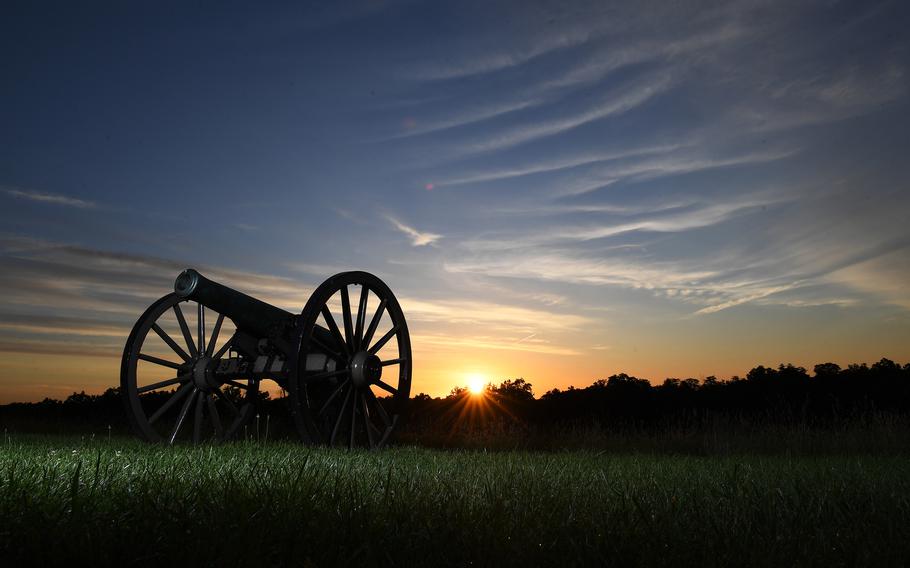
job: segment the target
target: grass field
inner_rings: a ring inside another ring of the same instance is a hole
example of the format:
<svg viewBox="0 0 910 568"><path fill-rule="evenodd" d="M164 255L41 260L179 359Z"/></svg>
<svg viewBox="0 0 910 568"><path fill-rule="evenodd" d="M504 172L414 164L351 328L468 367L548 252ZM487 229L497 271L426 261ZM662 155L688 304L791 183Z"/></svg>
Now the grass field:
<svg viewBox="0 0 910 568"><path fill-rule="evenodd" d="M910 457L903 455L802 456L717 456L576 452L557 453L445 451L400 447L374 453L309 448L289 443L240 443L215 447L154 447L124 439L102 440L8 437L0 450L0 549L5 560L47 565L122 564L125 559L137 565L189 564L342 565L644 564L655 565L898 565L910 563Z"/></svg>

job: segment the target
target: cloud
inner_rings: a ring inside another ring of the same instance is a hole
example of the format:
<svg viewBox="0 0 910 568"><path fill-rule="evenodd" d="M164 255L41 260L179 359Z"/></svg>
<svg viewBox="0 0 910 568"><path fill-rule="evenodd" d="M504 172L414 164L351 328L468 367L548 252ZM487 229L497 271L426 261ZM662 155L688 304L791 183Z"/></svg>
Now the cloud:
<svg viewBox="0 0 910 568"><path fill-rule="evenodd" d="M4 303L0 315L0 351L108 357L117 356L134 322L151 302L172 290L173 279L186 264L180 261L135 254L124 254L16 236L0 236L0 286L4 291ZM424 298L398 294L416 336L443 337L453 329L461 329L457 335L465 345L495 349L530 350L538 344L543 352L570 354L571 349L552 343L550 337L591 325L591 319L564 311L527 307L493 301L451 298ZM290 278L262 275L216 266L197 266L208 277L290 311L300 311L313 289ZM543 293L535 302L552 305L563 300ZM326 266L300 265L295 268L323 270Z"/></svg>
<svg viewBox="0 0 910 568"><path fill-rule="evenodd" d="M642 181L715 169L767 163L789 158L799 153L795 148L757 151L731 156L698 156L691 153L680 155L668 155L649 158L622 164L608 165L589 174L564 183L553 193L565 197L586 194L609 186L621 181Z"/></svg>
<svg viewBox="0 0 910 568"><path fill-rule="evenodd" d="M433 245L437 241L442 238L442 235L426 232L421 232L413 228L402 223L396 219L391 217L387 217L390 223L397 229L411 238L411 244L416 247L429 245Z"/></svg>
<svg viewBox="0 0 910 568"><path fill-rule="evenodd" d="M573 356L582 354L578 350L567 347L548 344L542 341L535 342L518 340L493 336L473 336L469 335L455 337L451 335L422 334L412 336L412 342L423 347L430 346L438 350L443 349L451 350L462 353L475 349L527 352L538 354Z"/></svg>
<svg viewBox="0 0 910 568"><path fill-rule="evenodd" d="M13 188L3 188L3 192L12 197L22 199L55 205L59 205L83 209L97 208L97 204L93 202L57 194Z"/></svg>
<svg viewBox="0 0 910 568"><path fill-rule="evenodd" d="M905 308L910 310L910 289L907 284L910 273L910 248L904 248L842 268L831 273L830 280L844 283L854 288L869 292L888 303Z"/></svg>
<svg viewBox="0 0 910 568"><path fill-rule="evenodd" d="M103 357L115 360L122 355L122 342L103 344L74 341L70 338L61 340L56 340L43 338L39 340L31 340L18 338L8 339L0 338L0 352L13 353L27 353L49 355L65 355L81 357ZM122 338L125 338L129 331L128 326Z"/></svg>
<svg viewBox="0 0 910 568"><path fill-rule="evenodd" d="M416 123L416 125L398 134L385 138L391 140L438 132L468 125L498 117L541 104L544 99L532 99L530 100L508 101L495 104L489 104L457 111L455 116L451 116L452 109L447 109L447 118L439 120L430 120Z"/></svg>
<svg viewBox="0 0 910 568"><path fill-rule="evenodd" d="M861 65L847 63L815 74L795 77L771 75L755 77L754 95L745 97L728 112L728 120L741 128L747 128L757 133L782 131L835 122L877 111L885 104L901 100L907 95L908 86L906 66L886 57L883 62L876 64L865 62Z"/></svg>
<svg viewBox="0 0 910 568"><path fill-rule="evenodd" d="M501 150L542 138L557 135L592 122L628 112L669 89L673 80L667 71L634 82L610 94L597 103L581 111L555 118L541 119L529 124L524 124L502 129L498 132L485 135L482 141L465 144L458 150L462 155Z"/></svg>
<svg viewBox="0 0 910 568"><path fill-rule="evenodd" d="M591 54L583 64L573 66L559 77L527 86L520 90L523 94L522 98L460 109L451 108L452 100L446 100L445 119L437 120L417 121L415 126L388 139L397 139L446 130L479 122L557 100L568 91L603 80L609 73L631 65L660 59L668 60L723 44L727 45L744 34L742 27L729 23L723 23L714 28L680 38L651 39L631 46L621 45L609 45L591 49ZM436 70L431 76L438 78L459 78L481 73L500 71L528 62L540 55L554 51L537 45L524 59L513 55L498 55L474 58L470 64L453 69ZM567 41L565 37L560 37L557 48L575 45L575 40ZM578 36L577 40L587 39L587 34Z"/></svg>
<svg viewBox="0 0 910 568"><path fill-rule="evenodd" d="M523 28L510 36L529 39L522 45L486 45L475 38L467 38L463 44L455 46L462 55L460 60L452 64L442 64L436 59L433 64L413 69L407 74L422 81L446 81L456 79L464 79L503 71L523 65L555 52L583 44L605 32L607 22L594 18L581 19L556 29L534 19L534 10L529 10L521 14L512 14L513 26ZM522 20L525 14L532 16L529 21ZM502 37L500 33L491 36L495 38Z"/></svg>
<svg viewBox="0 0 910 568"><path fill-rule="evenodd" d="M697 314L710 314L757 300L766 298L775 294L793 289L799 286L799 282L781 286L774 286L749 294L703 308L695 312Z"/></svg>
<svg viewBox="0 0 910 568"><path fill-rule="evenodd" d="M681 268L677 262L646 262L617 258L592 258L567 251L553 251L529 249L508 254L474 255L473 259L446 261L443 266L446 271L454 273L474 273L492 276L516 278L530 278L575 284L602 285L614 285L626 287L651 289L658 288L689 288L697 286L702 282L717 276L718 272L711 270L688 270Z"/></svg>
<svg viewBox="0 0 910 568"><path fill-rule="evenodd" d="M766 207L791 201L792 197L776 195L755 195L742 197L725 202L690 201L686 202L674 201L664 204L654 204L649 207L617 206L606 204L555 206L541 205L537 211L542 214L571 212L606 213L631 213L633 218L625 215L620 221L598 222L582 224L577 222L569 225L552 225L528 235L523 231L504 232L462 242L462 247L473 252L504 250L533 247L566 246L574 242L583 242L612 237L632 232L675 233L716 225L738 216L747 214Z"/></svg>
<svg viewBox="0 0 910 568"><path fill-rule="evenodd" d="M694 263L681 260L662 260L617 257L597 258L567 252L541 252L531 249L510 254L501 254L471 261L447 262L444 269L454 273L474 273L497 277L538 279L552 282L646 290L656 295L683 303L701 306L695 313L701 315L715 312L769 297L780 292L796 289L803 285L803 281L793 281L781 276L753 276L738 273L731 267L728 259L697 269L690 267ZM831 303L818 300L815 305Z"/></svg>
<svg viewBox="0 0 910 568"><path fill-rule="evenodd" d="M596 152L584 152L545 161L537 161L517 166L472 172L454 177L440 179L434 183L438 187L460 185L517 178L536 174L557 172L582 166L596 164L638 156L670 152L683 147L680 143L663 145Z"/></svg>
<svg viewBox="0 0 910 568"><path fill-rule="evenodd" d="M72 328L80 321L85 329L97 329L97 322L102 316L108 331L111 325L123 325L126 330L148 304L172 290L174 277L190 263L138 254L125 254L19 236L0 235L0 289L4 290L3 304L19 313L77 319L44 324ZM263 276L248 272L207 265L196 265L198 269L208 277L273 304L294 311L299 311L308 298L313 288L293 279L276 276ZM24 326L27 322L8 314L0 317L8 325Z"/></svg>
<svg viewBox="0 0 910 568"><path fill-rule="evenodd" d="M283 265L296 272L311 275L321 276L327 278L332 275L352 269L353 268L332 264L319 264L296 262L290 262Z"/></svg>
<svg viewBox="0 0 910 568"><path fill-rule="evenodd" d="M17 334L32 333L77 335L124 337L124 331L123 322L116 319L102 319L87 317L81 318L52 315L32 314L0 313L0 328L14 330Z"/></svg>
<svg viewBox="0 0 910 568"><path fill-rule="evenodd" d="M655 38L637 42L630 45L608 45L592 51L591 55L582 63L571 67L559 77L546 81L540 88L546 90L554 89L573 88L598 82L611 73L627 66L658 60L667 61L707 49L728 48L736 40L746 35L746 30L739 25L729 22L723 22L715 28L699 32L680 38Z"/></svg>
<svg viewBox="0 0 910 568"><path fill-rule="evenodd" d="M545 329L549 331L562 331L580 328L591 322L588 318L572 314L524 307L487 301L462 300L454 299L448 300L442 299L430 300L411 297L402 298L402 303L408 306L408 319L430 323L463 324L518 333L531 333L537 329Z"/></svg>
<svg viewBox="0 0 910 568"><path fill-rule="evenodd" d="M453 299L423 299L405 296L400 302L407 308L408 320L417 331L412 335L412 344L437 349L450 349L462 352L467 349L482 349L516 351L563 355L578 355L578 351L572 347L573 342L565 340L566 335L595 325L595 320L585 316L571 313L565 309L555 310L526 307L492 301Z"/></svg>
<svg viewBox="0 0 910 568"><path fill-rule="evenodd" d="M780 191L781 197L757 197L689 207L667 214L644 215L641 219L587 227L540 227L532 233L515 232L498 237L494 235L461 244L462 255L447 259L442 267L451 274L472 274L492 278L527 279L555 283L644 290L669 301L696 306L691 315L707 315L747 304L782 305L797 308L816 306L852 307L886 302L895 306L910 307L905 284L910 269L908 237L868 204L855 204L840 213L851 220L843 223L819 205L834 203L828 194L812 199L789 199ZM710 247L688 248L681 239L656 240L645 246L622 248L580 245L591 239L615 236L627 231L678 232L711 226L766 204L787 204L764 219L765 237L756 240L751 232L718 232L702 241L716 243ZM891 238L887 231L869 232L867 224L874 223L891 228Z"/></svg>
<svg viewBox="0 0 910 568"><path fill-rule="evenodd" d="M614 224L597 224L586 227L573 227L552 231L544 238L549 242L564 240L586 241L605 238L635 231L644 231L664 233L680 232L715 225L738 215L744 214L769 205L780 202L780 200L766 199L764 200L747 200L705 205L685 211L667 215Z"/></svg>

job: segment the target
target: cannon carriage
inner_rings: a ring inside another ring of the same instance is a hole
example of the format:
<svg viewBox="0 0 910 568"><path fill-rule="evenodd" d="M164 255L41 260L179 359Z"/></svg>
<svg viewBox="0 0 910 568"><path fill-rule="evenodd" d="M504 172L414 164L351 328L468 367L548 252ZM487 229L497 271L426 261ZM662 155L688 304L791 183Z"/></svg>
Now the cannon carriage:
<svg viewBox="0 0 910 568"><path fill-rule="evenodd" d="M187 269L176 278L173 292L154 302L136 322L125 345L121 366L121 394L130 424L138 437L149 442L222 441L236 437L255 415L263 381L272 380L285 392L293 425L303 442L317 444L374 447L384 446L400 423L409 397L412 365L408 328L401 307L389 287L374 275L364 272L344 272L331 277L314 291L299 316L208 279L195 270Z"/></svg>

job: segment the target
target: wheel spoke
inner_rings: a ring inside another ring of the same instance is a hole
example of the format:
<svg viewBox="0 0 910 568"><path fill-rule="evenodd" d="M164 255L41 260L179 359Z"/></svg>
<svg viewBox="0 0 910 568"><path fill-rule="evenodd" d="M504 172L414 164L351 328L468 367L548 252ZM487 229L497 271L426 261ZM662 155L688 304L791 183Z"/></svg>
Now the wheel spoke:
<svg viewBox="0 0 910 568"><path fill-rule="evenodd" d="M190 355L194 358L197 354L196 347L179 303L173 306L173 310L176 316L185 340L189 349Z"/></svg>
<svg viewBox="0 0 910 568"><path fill-rule="evenodd" d="M396 325L386 333L383 337L378 340L376 344L369 348L369 353L376 354L397 332L400 326Z"/></svg>
<svg viewBox="0 0 910 568"><path fill-rule="evenodd" d="M224 392L219 389L215 389L215 394L224 402L235 416L239 416L240 412L234 403Z"/></svg>
<svg viewBox="0 0 910 568"><path fill-rule="evenodd" d="M381 366L388 366L393 365L400 364L407 361L409 359L405 358L396 358L398 359L394 359L381 362Z"/></svg>
<svg viewBox="0 0 910 568"><path fill-rule="evenodd" d="M211 357L214 359L218 359L222 357L228 350L231 346L234 339L234 335Z"/></svg>
<svg viewBox="0 0 910 568"><path fill-rule="evenodd" d="M176 425L172 431L168 443L173 444L179 431L181 428L188 412L190 406L196 397L199 388L194 387L190 395L184 403L180 411Z"/></svg>
<svg viewBox="0 0 910 568"><path fill-rule="evenodd" d="M349 351L353 352L356 348L352 328L352 319L348 286L344 285L340 290L341 295L343 318L343 322L345 333L345 340L348 347Z"/></svg>
<svg viewBox="0 0 910 568"><path fill-rule="evenodd" d="M205 353L206 349L205 332L205 309L203 304L197 303L198 308L197 313L198 345L197 349L198 353Z"/></svg>
<svg viewBox="0 0 910 568"><path fill-rule="evenodd" d="M342 369L328 372L319 373L314 375L306 376L305 378L307 382L317 380L321 380L348 374L349 370L346 368Z"/></svg>
<svg viewBox="0 0 910 568"><path fill-rule="evenodd" d="M329 444L334 445L341 422L344 415L344 410L347 405L347 403L351 396L351 392L354 390L352 385L348 390L339 410L337 418L331 435Z"/></svg>
<svg viewBox="0 0 910 568"><path fill-rule="evenodd" d="M355 350L360 350L363 343L362 341L366 316L367 305L369 290L365 284L361 284L361 293L358 308L355 330L354 336L355 340Z"/></svg>
<svg viewBox="0 0 910 568"><path fill-rule="evenodd" d="M318 347L328 356L333 359L337 360L340 358L340 354L329 346L324 343L320 340L314 335L311 337L311 341Z"/></svg>
<svg viewBox="0 0 910 568"><path fill-rule="evenodd" d="M137 358L146 361L159 365L179 370L181 368L181 364L166 360L156 357L149 355L143 354L139 354Z"/></svg>
<svg viewBox="0 0 910 568"><path fill-rule="evenodd" d="M327 409L331 403L335 398L344 388L351 381L347 380L339 385L326 400L318 412L316 416L321 416Z"/></svg>
<svg viewBox="0 0 910 568"><path fill-rule="evenodd" d="M194 444L198 444L200 441L203 419L203 407L205 403L204 400L208 396L201 392L197 394L196 400L194 420L193 439Z"/></svg>
<svg viewBox="0 0 910 568"><path fill-rule="evenodd" d="M182 386L148 419L148 423L152 424L173 406L178 401L193 388L191 383L188 382Z"/></svg>
<svg viewBox="0 0 910 568"><path fill-rule="evenodd" d="M248 390L250 388L249 384L245 385L241 383L234 380L228 380L224 382L226 383L224 384L230 384L230 385L244 390Z"/></svg>
<svg viewBox="0 0 910 568"><path fill-rule="evenodd" d="M332 334L335 338L345 356L350 357L350 352L346 343L330 311L326 305L321 308L321 312Z"/></svg>
<svg viewBox="0 0 910 568"><path fill-rule="evenodd" d="M190 377L186 376L178 376L178 377L158 382L138 388L136 393L141 394L161 388L172 385L185 382L190 380Z"/></svg>
<svg viewBox="0 0 910 568"><path fill-rule="evenodd" d="M389 417L382 405L382 403L375 395L371 389L367 389L366 392L368 397L374 404L377 409L381 419L385 424L387 428L392 426L392 422Z"/></svg>
<svg viewBox="0 0 910 568"><path fill-rule="evenodd" d="M380 303L370 323L361 344L368 347L379 324L386 307L387 299L381 299Z"/></svg>
<svg viewBox="0 0 910 568"><path fill-rule="evenodd" d="M375 384L381 388L394 395L395 395L399 392L395 388L381 380L377 380Z"/></svg>
<svg viewBox="0 0 910 568"><path fill-rule="evenodd" d="M359 398L363 415L363 417L366 427L366 431L369 444L370 448L374 448L375 444L371 428L375 428L371 423L365 397L361 394Z"/></svg>
<svg viewBox="0 0 910 568"><path fill-rule="evenodd" d="M206 356L211 357L213 353L224 319L224 314L219 314L212 332L212 334L209 340L208 346L205 351Z"/></svg>
<svg viewBox="0 0 910 568"><path fill-rule="evenodd" d="M169 347L185 361L189 361L190 356L156 323L153 323L152 328Z"/></svg>
<svg viewBox="0 0 910 568"><path fill-rule="evenodd" d="M217 437L221 440L224 436L224 432L219 413L216 406L214 398L210 396L206 397L209 412Z"/></svg>

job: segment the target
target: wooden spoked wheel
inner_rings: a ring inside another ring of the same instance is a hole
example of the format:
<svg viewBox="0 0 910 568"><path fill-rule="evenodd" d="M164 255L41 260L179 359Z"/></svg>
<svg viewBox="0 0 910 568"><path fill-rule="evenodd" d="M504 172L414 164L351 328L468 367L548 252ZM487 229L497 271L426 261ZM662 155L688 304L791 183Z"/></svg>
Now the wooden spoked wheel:
<svg viewBox="0 0 910 568"><path fill-rule="evenodd" d="M298 321L300 346L296 351L297 359L289 365L288 393L295 424L302 439L322 444L377 448L385 445L400 422L410 393L411 373L411 353L408 329L401 307L389 288L377 276L364 272L345 272L329 278L311 296ZM316 368L307 362L314 354L325 354L327 363Z"/></svg>
<svg viewBox="0 0 910 568"><path fill-rule="evenodd" d="M136 434L145 441L172 443L179 441L223 441L235 435L253 414L253 404L258 395L259 378L252 373L252 365L241 355L231 356L236 329L231 320L197 303L181 299L175 294L169 294L151 305L133 327L125 347L121 367L121 387L126 413Z"/></svg>

